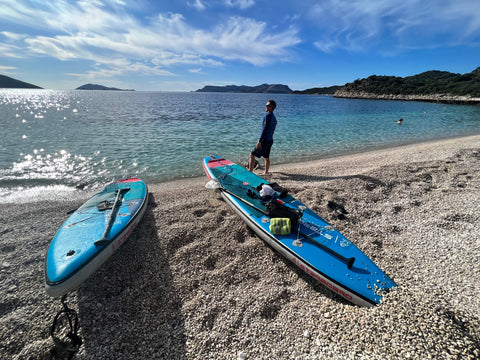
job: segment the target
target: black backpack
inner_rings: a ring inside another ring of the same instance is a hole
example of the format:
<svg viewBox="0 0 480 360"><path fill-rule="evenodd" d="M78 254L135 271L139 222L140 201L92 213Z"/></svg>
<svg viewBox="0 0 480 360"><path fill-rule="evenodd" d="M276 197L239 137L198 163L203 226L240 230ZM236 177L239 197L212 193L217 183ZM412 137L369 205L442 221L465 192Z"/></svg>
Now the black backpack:
<svg viewBox="0 0 480 360"><path fill-rule="evenodd" d="M266 204L266 211L267 215L271 218L288 218L292 221L292 226L295 226L302 215L300 210L292 208L280 203L275 200L272 200Z"/></svg>

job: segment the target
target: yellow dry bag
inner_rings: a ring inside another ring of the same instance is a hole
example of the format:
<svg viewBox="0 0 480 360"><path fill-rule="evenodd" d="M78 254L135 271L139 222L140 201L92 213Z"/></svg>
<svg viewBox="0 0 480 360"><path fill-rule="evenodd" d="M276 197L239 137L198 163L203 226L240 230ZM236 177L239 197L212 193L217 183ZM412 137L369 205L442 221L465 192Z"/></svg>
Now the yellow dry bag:
<svg viewBox="0 0 480 360"><path fill-rule="evenodd" d="M271 218L270 221L270 226L269 228L271 233L275 235L287 235L291 233L291 222L290 218Z"/></svg>

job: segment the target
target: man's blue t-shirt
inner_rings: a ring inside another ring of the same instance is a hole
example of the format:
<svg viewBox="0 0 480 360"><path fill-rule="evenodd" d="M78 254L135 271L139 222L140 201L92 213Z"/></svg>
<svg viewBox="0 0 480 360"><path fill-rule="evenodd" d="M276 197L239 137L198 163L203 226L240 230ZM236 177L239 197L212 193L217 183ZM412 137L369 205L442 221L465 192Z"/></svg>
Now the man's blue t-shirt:
<svg viewBox="0 0 480 360"><path fill-rule="evenodd" d="M273 136L277 123L277 121L275 116L272 112L268 112L264 117L262 124L262 128L259 142L269 141L273 141Z"/></svg>

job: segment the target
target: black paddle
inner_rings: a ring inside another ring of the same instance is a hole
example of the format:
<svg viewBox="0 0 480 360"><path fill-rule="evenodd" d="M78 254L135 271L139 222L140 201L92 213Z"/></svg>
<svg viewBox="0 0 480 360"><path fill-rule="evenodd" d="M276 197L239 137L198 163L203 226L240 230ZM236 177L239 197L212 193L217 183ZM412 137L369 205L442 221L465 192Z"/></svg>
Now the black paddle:
<svg viewBox="0 0 480 360"><path fill-rule="evenodd" d="M104 246L109 244L111 240L107 239L107 235L110 228L113 223L113 221L116 217L117 210L116 212L116 210L119 203L119 202L124 193L128 192L131 188L122 188L118 190L117 191L117 192L115 200L113 204L107 224L103 234L102 238L94 242L94 245L99 246Z"/></svg>
<svg viewBox="0 0 480 360"><path fill-rule="evenodd" d="M307 235L301 232L299 232L300 234L311 241L316 243L320 247L324 250L328 252L332 255L338 258L342 261L346 263L348 269L351 269L355 260L355 258L353 257L347 258L319 242Z"/></svg>
<svg viewBox="0 0 480 360"><path fill-rule="evenodd" d="M236 194L223 187L221 183L216 179L212 179L204 186L208 189L218 189L227 193L233 196L251 207L256 210L267 216L270 216L267 212L259 208L243 198ZM342 261L346 263L348 269L351 269L355 260L355 257L347 258L326 246L318 241L307 235L299 231L299 234L311 241L315 243L321 248Z"/></svg>
<svg viewBox="0 0 480 360"><path fill-rule="evenodd" d="M259 208L253 204L234 193L223 187L221 183L216 179L212 179L204 186L208 189L218 189L227 193L233 196L251 207L256 210L267 216L269 216L267 212Z"/></svg>

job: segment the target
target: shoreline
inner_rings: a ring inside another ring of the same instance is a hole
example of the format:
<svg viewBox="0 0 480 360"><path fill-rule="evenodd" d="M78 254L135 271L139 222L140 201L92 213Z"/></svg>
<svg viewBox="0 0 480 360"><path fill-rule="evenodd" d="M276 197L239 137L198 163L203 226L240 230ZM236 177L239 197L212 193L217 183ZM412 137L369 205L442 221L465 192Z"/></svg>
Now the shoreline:
<svg viewBox="0 0 480 360"><path fill-rule="evenodd" d="M34 203L48 201L53 198L58 201L77 200L86 200L102 189L109 182L103 182L88 190L77 187L70 187L61 184L45 186L40 186L41 192L35 187L31 188L18 187L13 193L8 191L4 194L0 194L0 205L23 203ZM359 155L361 156L378 151L387 151L409 146L414 146L439 142L473 137L480 136L480 134L470 134L450 137L442 137L424 140L414 140L407 142L396 144L380 145L361 150L354 150L337 153L326 154L319 156L314 156L310 159L306 159L298 162L272 163L271 169L281 169L298 166L302 167L302 164L314 164L318 162L322 163L330 159L339 159ZM198 184L205 178L204 172L202 175L188 176L186 177L151 180L146 182L149 187L154 187L159 186L163 188L171 186L174 187L180 183L189 185ZM21 196L16 192L21 191ZM263 164L262 159L259 160Z"/></svg>
<svg viewBox="0 0 480 360"><path fill-rule="evenodd" d="M127 242L93 275L67 298L67 303L78 312L83 344L74 359L150 358L155 359L281 359L290 358L307 359L330 358L335 359L480 358L480 288L479 283L480 219L478 200L480 196L480 135L432 141L304 162L271 166L272 175L265 179L280 184L349 238L398 284L398 288L386 295L382 303L374 308L362 308L349 304L277 254L255 235L214 191L205 189L206 176L149 185L149 203L144 217ZM53 344L48 328L61 305L59 300L48 297L43 288L43 261L50 241L71 210L82 204L83 199L17 204L0 204L0 271L2 275L0 316L0 358L27 359L48 359ZM349 213L344 220L336 218L326 205L331 200L342 204Z"/></svg>
<svg viewBox="0 0 480 360"><path fill-rule="evenodd" d="M380 146L376 148L359 152L355 151L348 153L339 154L316 158L299 162L295 162L272 164L270 168L272 175L276 172L281 172L296 169L300 171L305 168L325 166L326 163L347 161L352 158L359 159L375 159L379 153L387 153L384 155L379 155L382 159L389 156L393 156L392 160L401 161L402 156L400 152L397 157L397 150L404 152L410 152L409 148L416 149L420 151L428 151L432 148L434 148L441 144L451 145L455 146L457 142L463 139L470 144L478 141L480 147L480 134L476 135L470 135L445 138L439 138L417 142L386 146ZM177 187L179 183L183 186L203 186L207 181L204 173L203 175L149 183L148 185L149 189L159 190L165 190ZM414 159L420 161L423 159L433 159L437 156L429 156L422 153ZM259 159L259 162L263 170L263 159ZM266 177L266 180L274 182L271 177ZM261 171L256 171L257 175L262 175Z"/></svg>
<svg viewBox="0 0 480 360"><path fill-rule="evenodd" d="M400 94L376 94L357 91L352 92L339 90L333 94L333 97L340 98L356 99L375 100L385 100L408 101L430 102L447 104L480 105L480 98L468 96L464 96L444 94L438 94L422 95L414 94L410 95Z"/></svg>

